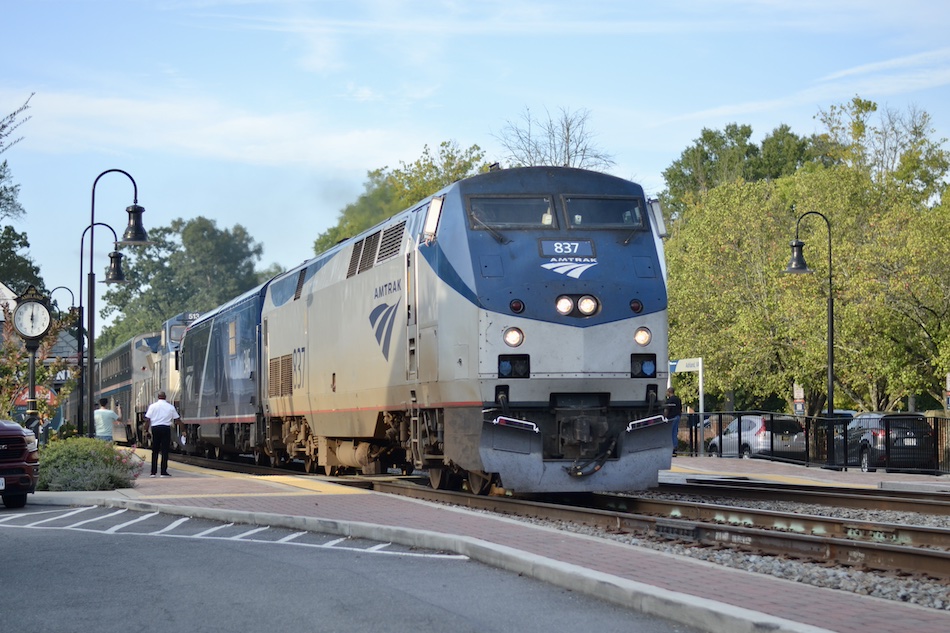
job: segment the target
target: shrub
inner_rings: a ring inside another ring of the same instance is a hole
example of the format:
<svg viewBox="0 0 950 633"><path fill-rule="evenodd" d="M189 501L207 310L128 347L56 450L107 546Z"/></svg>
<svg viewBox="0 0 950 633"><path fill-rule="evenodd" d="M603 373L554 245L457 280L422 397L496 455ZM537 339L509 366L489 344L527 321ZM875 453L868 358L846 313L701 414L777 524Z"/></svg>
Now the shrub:
<svg viewBox="0 0 950 633"><path fill-rule="evenodd" d="M78 437L69 438L51 442L40 449L40 474L37 486L38 490L64 491L112 490L118 488L129 488L134 486L134 481L142 471L143 461L134 453L134 449L115 448L111 443L92 438Z"/></svg>
<svg viewBox="0 0 950 633"><path fill-rule="evenodd" d="M76 426L67 422L62 423L57 431L53 431L50 435L50 440L61 439L66 439L70 437L78 436L78 432Z"/></svg>

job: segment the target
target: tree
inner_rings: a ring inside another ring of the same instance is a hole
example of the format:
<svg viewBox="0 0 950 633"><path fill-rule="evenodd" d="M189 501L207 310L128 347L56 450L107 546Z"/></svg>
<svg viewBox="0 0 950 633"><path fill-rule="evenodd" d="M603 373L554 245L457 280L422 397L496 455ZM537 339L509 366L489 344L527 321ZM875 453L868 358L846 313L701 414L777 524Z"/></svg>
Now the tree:
<svg viewBox="0 0 950 633"><path fill-rule="evenodd" d="M0 153L2 153L20 141L22 137L9 140L10 136L17 127L28 121L30 117L26 117L17 122L17 118L24 112L29 109L29 102L35 92L31 94L20 108L0 119Z"/></svg>
<svg viewBox="0 0 950 633"><path fill-rule="evenodd" d="M670 286L671 356L703 356L709 392L735 391L738 406L760 406L774 392L789 401L793 381L805 387L807 413L816 414L826 407L827 277L827 227L817 218L800 223L799 229L814 276L782 275L797 220L805 211L820 211L831 223L835 309L835 375L838 406L888 410L900 407L909 395L924 394L939 399L950 358L950 271L945 266L950 250L941 238L950 231L950 213L946 204L947 152L931 136L927 114L913 111L909 117L890 113L877 123L870 118L877 105L858 99L849 106L833 106L827 132L801 143L787 130L773 135L787 157L798 156L797 160L768 161L774 166L757 172L755 155L744 163L751 169L738 177L735 169L722 170L731 180L708 179L709 187L691 185L680 190L680 212L667 245ZM707 141L744 137L741 128L707 137ZM715 173L700 161L704 174ZM685 170L677 169L669 172L681 177ZM746 177L767 175L751 182Z"/></svg>
<svg viewBox="0 0 950 633"><path fill-rule="evenodd" d="M6 419L13 419L13 400L21 389L29 386L29 353L26 349L24 342L15 331L11 314L6 305L2 307L4 319L0 344L0 411ZM51 328L42 341L37 353L35 365L35 385L53 385L57 377L67 370L67 364L64 358L50 358L50 353L57 340L61 329L69 327L68 320L54 318ZM51 420L55 413L45 400L37 399L37 409L42 420ZM59 390L58 395L61 399L69 394L76 382L70 377Z"/></svg>
<svg viewBox="0 0 950 633"><path fill-rule="evenodd" d="M258 285L259 277L254 267L262 252L262 246L254 241L243 226L237 224L231 229L220 230L214 221L200 216L191 220L175 219L170 226L151 229L149 233L152 244L127 253L123 264L128 284L110 286L104 297L106 306L100 314L104 318L115 316L114 323L103 329L97 341L98 349L107 350L139 333L158 329L165 319L181 312L206 311L223 303Z"/></svg>
<svg viewBox="0 0 950 633"><path fill-rule="evenodd" d="M319 235L314 244L314 253L320 254L344 239L354 236L431 195L449 184L488 169L483 160L484 154L476 144L463 151L453 141L440 143L438 158L432 156L429 147L425 146L421 157L409 165L400 161L400 168L391 171L384 167L368 173L363 194L340 212L337 224Z"/></svg>
<svg viewBox="0 0 950 633"><path fill-rule="evenodd" d="M9 225L3 227L0 237L0 279L12 289L21 290L32 284L42 291L44 287L38 268L30 257L21 252L30 248L26 234L17 232ZM19 185L13 184L8 162L4 160L0 165L0 219L20 219L26 213L18 201ZM21 125L29 120L28 116L17 120L29 107L29 102L33 94L14 112L0 119L0 154L20 141L22 136L11 140L10 135Z"/></svg>
<svg viewBox="0 0 950 633"><path fill-rule="evenodd" d="M31 284L43 291L44 285L38 268L30 257L22 252L30 248L26 234L15 231L12 226L7 225L0 232L0 277L7 286L18 292L22 292Z"/></svg>
<svg viewBox="0 0 950 633"><path fill-rule="evenodd" d="M13 185L7 162L3 161L0 165L0 220L10 218L19 218L25 213L18 201L19 185ZM33 95L31 94L24 104L12 113L0 119L0 155L23 138L20 137L10 140L10 135L21 125L29 120L28 116L17 121L18 117L29 108L29 102Z"/></svg>
<svg viewBox="0 0 950 633"><path fill-rule="evenodd" d="M497 138L508 153L506 160L513 166L561 166L604 170L615 164L611 156L593 144L593 134L587 128L591 113L585 109L572 111L562 108L556 119L545 109L546 120L537 120L526 106L519 124L508 121Z"/></svg>

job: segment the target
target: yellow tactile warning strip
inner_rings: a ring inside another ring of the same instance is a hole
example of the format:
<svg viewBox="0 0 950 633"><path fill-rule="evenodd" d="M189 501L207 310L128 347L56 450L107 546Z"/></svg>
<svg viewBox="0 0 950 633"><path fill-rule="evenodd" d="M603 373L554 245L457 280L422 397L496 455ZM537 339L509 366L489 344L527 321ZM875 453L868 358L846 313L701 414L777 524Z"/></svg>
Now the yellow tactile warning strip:
<svg viewBox="0 0 950 633"><path fill-rule="evenodd" d="M265 481L278 483L313 492L318 492L330 494L370 494L369 490L353 486L349 486L323 481L317 479L306 477L299 477L280 475L267 475L259 478Z"/></svg>
<svg viewBox="0 0 950 633"><path fill-rule="evenodd" d="M261 497L273 498L276 497L289 497L310 496L314 494L313 492L302 491L300 492L271 492L239 493L223 493L193 494L184 492L176 494L146 495L140 495L137 500L146 500L179 499L186 497L190 499L211 498L238 498Z"/></svg>
<svg viewBox="0 0 950 633"><path fill-rule="evenodd" d="M225 479L242 479L247 478L260 483L282 485L294 488L301 491L229 493L222 494L188 495L193 497L228 496L271 496L278 495L291 496L318 493L347 495L352 494L366 494L371 491L357 487L338 484L309 477L298 477L291 475L252 475L222 471L215 471L182 463L176 462L171 464L175 470ZM136 454L145 464L149 464L151 459L151 452L146 449L137 449ZM180 497L181 494L164 494L160 495L142 495L143 498L165 498ZM142 471L147 474L147 467Z"/></svg>
<svg viewBox="0 0 950 633"><path fill-rule="evenodd" d="M735 479L740 478L746 478L752 480L768 481L787 484L853 488L864 488L873 489L879 487L875 484L860 484L845 482L834 482L820 479L763 473L744 473L733 471L717 471L705 469L691 468L675 465L670 468L670 472L702 475Z"/></svg>

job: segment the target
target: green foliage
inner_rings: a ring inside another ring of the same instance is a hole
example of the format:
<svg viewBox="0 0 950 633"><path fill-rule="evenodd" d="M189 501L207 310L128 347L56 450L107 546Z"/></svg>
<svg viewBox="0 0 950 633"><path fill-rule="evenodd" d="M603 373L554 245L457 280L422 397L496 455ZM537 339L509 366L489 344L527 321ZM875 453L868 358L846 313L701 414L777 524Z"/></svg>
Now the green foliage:
<svg viewBox="0 0 950 633"><path fill-rule="evenodd" d="M117 317L112 325L103 329L97 341L98 349L106 351L140 333L157 330L165 319L181 312L209 310L260 284L255 265L262 253L262 246L254 241L243 226L237 224L231 229L219 229L214 221L200 216L189 220L175 219L169 227L159 227L148 231L152 245L129 250L123 263L128 284L110 286L104 297L107 306L100 313L105 318L113 314Z"/></svg>
<svg viewBox="0 0 950 633"><path fill-rule="evenodd" d="M828 249L830 240L835 317L836 407L889 410L901 407L908 396L926 394L940 402L945 376L950 366L950 293L950 245L942 238L950 232L950 208L944 201L949 160L942 141L931 140L927 114L913 111L907 116L888 112L878 124L870 118L877 105L857 98L846 106L834 106L821 116L829 130L806 141L779 127L757 153L750 150L745 127L731 126L723 133L708 132L665 173L677 215L667 245L669 278L671 357L704 357L705 383L711 399L733 394L738 408L759 408L775 393L791 404L792 383L804 386L807 413L816 413L825 407L827 368ZM782 275L790 253L787 243L796 236L805 242L805 256L815 275ZM798 220L806 211L818 211L830 221L830 229L817 215Z"/></svg>
<svg viewBox="0 0 950 633"><path fill-rule="evenodd" d="M57 431L51 433L50 438L51 441L55 441L67 439L78 435L78 429L73 423L63 422Z"/></svg>
<svg viewBox="0 0 950 633"><path fill-rule="evenodd" d="M4 412L4 416L9 418L13 408L13 399L20 390L29 385L29 354L22 339L16 333L12 324L12 318L7 306L3 306L3 335L0 344L0 412ZM67 371L67 364L64 358L50 358L50 353L57 340L59 333L69 323L54 318L50 331L42 341L36 355L35 370L35 385L53 385L58 374ZM37 399L37 409L41 418L47 420L51 419L55 413L45 399ZM62 398L69 394L75 385L75 381L71 376L60 389L58 395Z"/></svg>
<svg viewBox="0 0 950 633"><path fill-rule="evenodd" d="M133 487L135 480L142 471L143 461L130 449L115 448L110 442L84 437L72 437L72 438L51 442L40 449L40 475L37 486L38 490L63 491L104 490Z"/></svg>
<svg viewBox="0 0 950 633"><path fill-rule="evenodd" d="M9 225L0 230L0 280L12 290L16 291L26 289L29 285L33 285L42 291L44 284L38 267L29 255L22 252L29 249L30 245L25 233L19 233ZM0 183L3 178L2 165L0 165Z"/></svg>
<svg viewBox="0 0 950 633"><path fill-rule="evenodd" d="M352 237L433 194L444 187L456 181L487 170L488 166L482 162L484 154L476 144L464 151L453 142L444 142L440 144L438 157L433 157L428 147L424 147L422 156L411 164L400 163L400 168L389 171L386 167L368 173L363 193L356 202L346 206L339 214L337 224L319 235L314 243L315 255L324 252L342 240Z"/></svg>
<svg viewBox="0 0 950 633"><path fill-rule="evenodd" d="M403 207L399 205L395 184L390 181L384 168L368 173L363 192L355 202L348 205L340 212L337 224L319 235L314 242L314 254L322 253L341 241L353 236L400 211Z"/></svg>
<svg viewBox="0 0 950 633"><path fill-rule="evenodd" d="M668 224L681 219L686 206L694 203L703 195L718 185L734 183L740 180L751 181L781 178L792 174L804 165L815 160L817 153L813 140L797 136L787 125L780 125L764 138L760 147L751 142L752 129L749 125L728 124L722 131L703 128L699 137L663 173L668 188L661 195Z"/></svg>

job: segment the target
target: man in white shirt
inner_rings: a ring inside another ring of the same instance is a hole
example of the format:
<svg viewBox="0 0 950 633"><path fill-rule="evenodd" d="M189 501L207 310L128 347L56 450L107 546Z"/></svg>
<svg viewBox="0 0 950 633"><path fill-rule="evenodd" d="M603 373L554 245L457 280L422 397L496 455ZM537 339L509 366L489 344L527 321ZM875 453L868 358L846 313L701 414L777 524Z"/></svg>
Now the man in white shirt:
<svg viewBox="0 0 950 633"><path fill-rule="evenodd" d="M159 455L161 453L161 477L170 477L168 470L168 455L171 438L171 424L180 422L180 416L175 407L166 401L166 395L165 391L158 391L157 400L150 404L145 414L147 425L146 430L151 429L152 437L152 461L150 477L156 477Z"/></svg>

